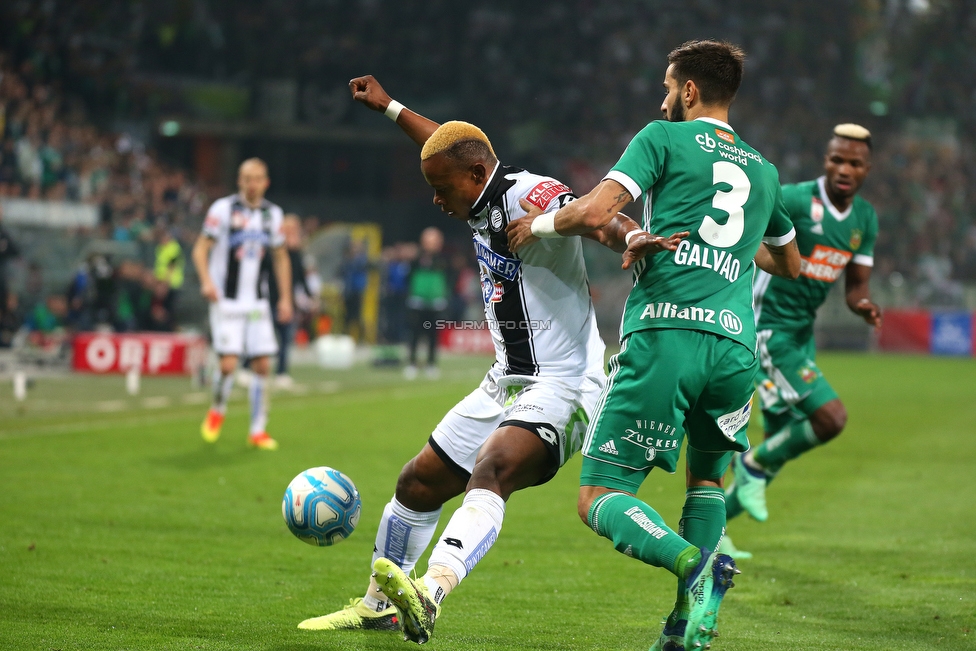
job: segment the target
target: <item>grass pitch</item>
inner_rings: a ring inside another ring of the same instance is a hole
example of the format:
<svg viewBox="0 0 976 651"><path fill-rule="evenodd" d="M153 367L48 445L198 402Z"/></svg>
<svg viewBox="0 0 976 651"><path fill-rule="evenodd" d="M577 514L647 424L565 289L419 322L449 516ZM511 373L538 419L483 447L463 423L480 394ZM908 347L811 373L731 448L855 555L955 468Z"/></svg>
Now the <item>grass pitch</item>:
<svg viewBox="0 0 976 651"><path fill-rule="evenodd" d="M269 429L283 447L274 454L245 449L247 409L241 392L235 395L221 441L208 447L198 435L208 396L179 380L144 379L140 398L124 398L122 378L41 379L24 406L14 405L8 386L0 397L0 649L247 649L293 651L410 648L395 634L305 632L294 628L300 620L333 611L365 590L375 528L401 466L420 448L443 413L476 385L488 364L485 359L447 360L443 380L404 383L396 372L367 369L330 373L310 369L298 374L308 393L274 396ZM742 517L729 524L737 546L755 552L724 604L716 650L829 649L976 649L976 486L976 403L972 360L824 354L819 361L851 412L847 430L839 439L789 465L769 490L770 521L762 525ZM512 497L498 544L446 603L430 649L647 649L673 601L674 579L667 573L623 557L579 522L575 514L578 457L551 482ZM355 535L334 548L313 548L292 537L281 520L280 500L286 484L300 471L316 465L334 465L352 477L361 492L365 511ZM675 526L683 496L683 477L654 472L640 494ZM446 505L442 527L457 504Z"/></svg>

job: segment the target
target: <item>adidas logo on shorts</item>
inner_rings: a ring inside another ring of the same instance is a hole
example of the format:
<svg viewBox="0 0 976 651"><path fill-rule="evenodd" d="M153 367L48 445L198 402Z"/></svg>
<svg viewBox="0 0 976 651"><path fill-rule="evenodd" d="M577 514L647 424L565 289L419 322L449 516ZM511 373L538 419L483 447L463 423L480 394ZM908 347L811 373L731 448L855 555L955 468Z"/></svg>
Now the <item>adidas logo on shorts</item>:
<svg viewBox="0 0 976 651"><path fill-rule="evenodd" d="M615 445L613 439L608 441L599 447L599 451L612 455L617 456L618 452Z"/></svg>

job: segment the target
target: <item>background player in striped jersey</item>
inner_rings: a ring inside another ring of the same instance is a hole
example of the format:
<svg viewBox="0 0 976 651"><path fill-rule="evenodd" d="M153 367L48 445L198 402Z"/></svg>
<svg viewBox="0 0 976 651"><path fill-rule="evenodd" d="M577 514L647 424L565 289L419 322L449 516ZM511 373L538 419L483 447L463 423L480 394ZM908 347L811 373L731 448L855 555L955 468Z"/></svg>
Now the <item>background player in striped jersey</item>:
<svg viewBox="0 0 976 651"><path fill-rule="evenodd" d="M543 211L553 211L575 198L570 189L559 181L500 163L481 129L459 121L439 125L394 102L373 77L360 77L349 82L354 98L374 110L385 112L421 148L421 170L434 192L434 203L449 216L469 223L481 273L485 314L496 348L496 360L481 385L446 414L418 455L405 465L397 481L395 496L385 508L377 534L373 558L374 576L365 595L340 611L301 622L300 628L323 630L346 629L396 629L398 610L406 639L424 644L430 636L444 597L459 584L494 544L502 526L507 498L515 491L546 482L579 449L587 423L604 384L604 345L598 334L579 237L541 244L517 256L509 250L505 227L523 217L520 199ZM626 243L643 245L648 254L674 248L681 237L661 239L642 232L631 219L617 214L592 238L626 255ZM463 492L466 496L433 549L426 574L415 582L407 576L431 541L444 503Z"/></svg>
<svg viewBox="0 0 976 651"><path fill-rule="evenodd" d="M815 362L814 320L835 281L845 274L845 297L848 308L875 328L881 326L881 309L871 300L869 286L878 222L874 208L858 194L870 169L872 145L870 131L856 124L837 124L824 156L824 175L814 180L782 187L784 200L797 232L797 243L802 257L800 276L795 282L760 273L754 284L761 369L756 381L764 418L765 442L736 458L733 464L735 482L727 491L728 518L737 516L744 510L761 522L768 518L765 496L766 485L787 462L839 435L847 422L847 410ZM725 549L739 556L748 556L724 541Z"/></svg>
<svg viewBox="0 0 976 651"><path fill-rule="evenodd" d="M215 442L220 434L238 360L241 356L250 358L254 378L249 388L251 411L249 445L264 450L275 450L279 444L265 432L268 415L268 379L271 356L278 352L269 300L268 274L261 264L270 249L279 298L275 318L286 323L292 319L291 266L281 227L283 216L281 208L263 198L269 184L267 165L260 159L251 158L240 164L238 180L239 193L217 200L208 210L203 229L194 246L192 257L200 279L202 295L209 301L212 344L219 357L219 366L214 375L213 402L201 427L201 434L207 442Z"/></svg>

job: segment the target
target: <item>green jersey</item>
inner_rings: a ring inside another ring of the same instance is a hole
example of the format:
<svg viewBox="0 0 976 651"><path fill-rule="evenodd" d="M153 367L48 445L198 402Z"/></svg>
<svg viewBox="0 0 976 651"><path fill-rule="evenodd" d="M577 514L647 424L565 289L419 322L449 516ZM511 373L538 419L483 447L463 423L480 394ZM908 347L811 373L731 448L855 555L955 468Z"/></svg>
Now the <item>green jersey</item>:
<svg viewBox="0 0 976 651"><path fill-rule="evenodd" d="M752 284L755 268L753 259L762 241L779 247L794 238L794 231L784 204L776 168L737 136L729 125L709 117L683 122L654 121L637 134L606 178L620 182L636 199L646 192L643 226L646 231L666 236L683 230L691 233L674 252L667 251L645 258L635 267L635 283L626 303L620 337L645 329L658 328L700 330L732 339L755 351L756 335L752 298Z"/></svg>
<svg viewBox="0 0 976 651"><path fill-rule="evenodd" d="M873 266L873 252L878 230L877 216L871 205L859 196L855 196L851 206L843 213L839 212L828 199L825 188L825 176L816 180L783 186L782 192L785 203L797 232L797 244L802 258L800 276L794 281L760 273L755 284L756 308L759 329L785 330L811 336L817 309L823 304L831 287L850 262L867 266Z"/></svg>

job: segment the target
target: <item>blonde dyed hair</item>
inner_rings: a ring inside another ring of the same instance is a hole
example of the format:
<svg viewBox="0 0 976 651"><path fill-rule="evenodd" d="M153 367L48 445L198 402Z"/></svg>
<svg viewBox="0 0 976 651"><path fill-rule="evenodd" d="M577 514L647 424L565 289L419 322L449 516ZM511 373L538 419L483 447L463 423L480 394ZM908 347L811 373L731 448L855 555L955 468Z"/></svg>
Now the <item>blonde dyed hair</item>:
<svg viewBox="0 0 976 651"><path fill-rule="evenodd" d="M479 141L485 144L494 157L494 151L489 140L482 130L473 124L461 121L449 121L439 126L422 147L421 160L425 161L437 154L446 151L458 143L468 141Z"/></svg>
<svg viewBox="0 0 976 651"><path fill-rule="evenodd" d="M836 136L853 140L864 141L870 145L871 141L871 134L868 129L860 125L853 123L845 123L834 126L833 134Z"/></svg>

